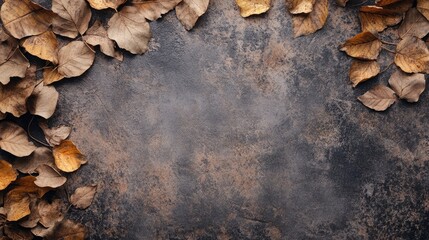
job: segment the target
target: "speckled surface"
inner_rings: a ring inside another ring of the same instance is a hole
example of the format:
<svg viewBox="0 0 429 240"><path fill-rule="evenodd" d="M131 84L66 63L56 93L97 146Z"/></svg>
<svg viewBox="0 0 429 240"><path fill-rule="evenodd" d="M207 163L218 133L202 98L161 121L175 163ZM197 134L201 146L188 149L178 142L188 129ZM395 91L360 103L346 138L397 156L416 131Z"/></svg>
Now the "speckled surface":
<svg viewBox="0 0 429 240"><path fill-rule="evenodd" d="M376 82L386 82L390 71L353 91L347 77L350 59L336 49L339 44L359 31L356 9L342 9L331 3L327 25L323 30L307 37L293 38L290 16L286 13L283 1L275 1L269 13L261 17L241 18L233 1L212 1L209 10L191 32L186 32L176 19L174 12L167 14L162 20L151 23L154 38L151 44L151 51L142 56L126 55L123 64L99 54L94 65L84 77L65 81L57 86L61 96L54 122L71 124L73 128L72 139L88 157L89 163L70 177L68 189L93 182L99 184L99 192L93 205L86 211L72 210L70 215L88 227L90 239L376 239L429 239L429 137L428 124L429 95L424 93L419 104L396 103L386 113L376 113L363 107L355 98Z"/></svg>

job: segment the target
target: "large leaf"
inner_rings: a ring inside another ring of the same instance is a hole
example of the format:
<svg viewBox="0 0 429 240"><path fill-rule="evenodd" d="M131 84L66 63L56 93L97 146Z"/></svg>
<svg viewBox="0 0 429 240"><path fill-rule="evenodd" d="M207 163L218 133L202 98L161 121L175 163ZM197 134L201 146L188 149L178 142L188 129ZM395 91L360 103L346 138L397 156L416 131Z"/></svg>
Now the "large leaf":
<svg viewBox="0 0 429 240"><path fill-rule="evenodd" d="M59 169L65 172L73 172L80 168L81 165L86 163L85 157L82 154L78 149L71 141L67 140L63 141L62 141L60 145L54 147L53 151L53 155L55 160L55 163L58 168Z"/></svg>
<svg viewBox="0 0 429 240"><path fill-rule="evenodd" d="M349 56L360 59L367 60L376 60L380 52L382 44L380 40L379 40L377 36L370 32L364 32L359 34L349 39L341 46L340 50L346 52Z"/></svg>
<svg viewBox="0 0 429 240"><path fill-rule="evenodd" d="M28 109L31 114L40 116L46 119L51 117L55 111L58 102L59 94L53 86L46 86L41 83L39 83L35 88L32 94L29 98L27 102Z"/></svg>
<svg viewBox="0 0 429 240"><path fill-rule="evenodd" d="M57 171L50 166L46 165L41 165L35 170L39 174L36 178L35 184L40 187L44 187L57 188L63 185L67 180L68 179L64 177Z"/></svg>
<svg viewBox="0 0 429 240"><path fill-rule="evenodd" d="M16 41L8 37L5 41L0 42L0 84L4 84L4 85L9 83L11 77L24 77L27 71L27 69L30 65L28 61L19 49ZM1 94L0 97L1 99Z"/></svg>
<svg viewBox="0 0 429 240"><path fill-rule="evenodd" d="M313 11L307 14L298 14L292 16L292 22L293 26L294 36L297 37L310 34L315 32L323 27L325 23L328 16L328 0L316 0L316 1L313 7Z"/></svg>
<svg viewBox="0 0 429 240"><path fill-rule="evenodd" d="M106 29L102 26L101 22L97 20L94 24L86 33L83 37L83 40L89 44L93 46L95 46L99 45L100 47L101 52L111 57L113 57L120 61L124 60L123 59L123 54L120 52L115 50L115 42L108 38L108 37Z"/></svg>
<svg viewBox="0 0 429 240"><path fill-rule="evenodd" d="M368 91L364 94L358 97L358 100L362 102L365 106L376 111L383 111L385 110L393 104L396 100L395 92L393 90L386 86L382 85L377 85Z"/></svg>
<svg viewBox="0 0 429 240"><path fill-rule="evenodd" d="M28 141L27 133L19 126L12 122L2 121L0 124L0 147L1 149L10 153L18 157L29 156L36 148L33 143Z"/></svg>
<svg viewBox="0 0 429 240"><path fill-rule="evenodd" d="M95 58L95 54L84 42L80 41L73 41L60 49L58 55L59 58L58 73L63 76L67 78L80 76L91 67L93 63Z"/></svg>
<svg viewBox="0 0 429 240"><path fill-rule="evenodd" d="M53 31L58 34L67 37L74 38L79 35L83 35L86 31L88 29L88 25L91 18L91 11L88 4L85 0L52 0L52 11L58 14L59 17L54 18L53 25Z"/></svg>
<svg viewBox="0 0 429 240"><path fill-rule="evenodd" d="M380 66L377 61L373 60L372 61L360 60L354 60L352 63L349 74L351 82L353 83L353 87L355 87L360 83L370 79L378 75L380 71Z"/></svg>
<svg viewBox="0 0 429 240"><path fill-rule="evenodd" d="M405 99L409 102L417 102L421 94L425 89L425 78L424 74L408 74L398 69L395 73L393 73L389 80L389 84L395 92L401 99Z"/></svg>
<svg viewBox="0 0 429 240"><path fill-rule="evenodd" d="M400 67L404 72L411 73L429 73L429 50L425 42L418 38L408 36L398 43L396 51L395 60L396 65Z"/></svg>
<svg viewBox="0 0 429 240"><path fill-rule="evenodd" d="M402 18L402 14L399 12L382 8L377 6L364 6L360 8L359 17L360 15L361 28L363 32L367 31L368 32L380 32L390 26L393 26L401 22Z"/></svg>
<svg viewBox="0 0 429 240"><path fill-rule="evenodd" d="M407 12L404 20L400 26L398 30L398 33L401 38L404 38L408 36L414 36L419 38L423 38L425 36L429 33L429 22L417 9L413 8Z"/></svg>
<svg viewBox="0 0 429 240"><path fill-rule="evenodd" d="M23 40L22 45L26 51L33 55L56 64L58 61L57 57L57 53L58 43L55 34L51 31L47 31L42 34L30 37Z"/></svg>

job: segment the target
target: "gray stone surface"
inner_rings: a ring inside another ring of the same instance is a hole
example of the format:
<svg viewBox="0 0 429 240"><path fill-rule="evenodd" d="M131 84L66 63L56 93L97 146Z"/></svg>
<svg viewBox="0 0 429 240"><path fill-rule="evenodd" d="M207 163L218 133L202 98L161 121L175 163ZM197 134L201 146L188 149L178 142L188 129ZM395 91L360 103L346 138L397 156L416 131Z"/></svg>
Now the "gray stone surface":
<svg viewBox="0 0 429 240"><path fill-rule="evenodd" d="M176 19L174 12L151 24L154 38L151 44L151 51L142 56L126 55L123 64L98 54L93 68L81 78L63 81L58 86L61 96L54 122L71 124L73 128L72 139L88 157L89 163L70 177L69 188L91 183L99 184L99 192L93 205L86 211L71 210L71 217L84 223L89 229L91 239L412 239L429 239L428 155L429 149L428 114L429 100L426 92L417 104L397 103L384 114L368 110L355 99L376 82L387 82L389 70L379 78L354 90L349 85L347 77L350 59L336 49L339 44L359 31L356 9L343 9L331 4L328 22L324 29L308 37L292 38L291 16L286 13L283 1L274 1L272 10L262 17L240 18L236 5L231 1L211 1L209 11L200 20L194 30L187 33Z"/></svg>

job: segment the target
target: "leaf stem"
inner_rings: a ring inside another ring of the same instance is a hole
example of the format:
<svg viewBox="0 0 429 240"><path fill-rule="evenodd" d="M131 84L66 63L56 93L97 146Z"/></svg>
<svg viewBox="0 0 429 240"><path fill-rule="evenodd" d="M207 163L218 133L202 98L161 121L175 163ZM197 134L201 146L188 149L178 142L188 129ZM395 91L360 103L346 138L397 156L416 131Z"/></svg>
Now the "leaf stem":
<svg viewBox="0 0 429 240"><path fill-rule="evenodd" d="M392 62L394 61L390 62L390 64L382 70L379 74L380 74L386 71L392 66L394 62Z"/></svg>
<svg viewBox="0 0 429 240"><path fill-rule="evenodd" d="M33 115L29 123L27 128L27 132L30 138L36 142L46 147L50 148L52 147L47 144L39 140L31 135L30 128L32 123L34 119L34 115Z"/></svg>
<svg viewBox="0 0 429 240"><path fill-rule="evenodd" d="M380 39L380 40L383 44L396 46L397 44L398 43L394 43L383 40Z"/></svg>
<svg viewBox="0 0 429 240"><path fill-rule="evenodd" d="M382 47L383 49L391 53L396 54L396 51L394 51L390 49L383 46Z"/></svg>

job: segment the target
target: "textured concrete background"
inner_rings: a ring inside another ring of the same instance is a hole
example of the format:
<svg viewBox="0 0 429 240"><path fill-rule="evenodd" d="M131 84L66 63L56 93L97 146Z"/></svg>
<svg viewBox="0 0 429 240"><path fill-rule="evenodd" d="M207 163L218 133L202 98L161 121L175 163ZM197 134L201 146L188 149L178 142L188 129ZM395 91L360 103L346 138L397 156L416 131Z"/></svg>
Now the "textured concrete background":
<svg viewBox="0 0 429 240"><path fill-rule="evenodd" d="M356 9L343 9L331 4L327 27L311 36L293 39L291 18L285 11L284 1L276 0L267 15L246 19L240 18L236 4L232 1L212 1L207 14L202 17L193 31L186 32L172 13L152 24L154 38L151 44L151 51L142 56L126 55L123 64L98 54L94 67L80 79L67 80L57 86L61 94L59 109L55 116L56 123L67 123L73 126L72 139L88 157L90 163L70 177L69 188L91 183L99 183L99 192L93 205L86 211L72 210L71 217L84 223L89 229L91 239L391 239L429 239L429 167L428 94L424 93L419 104L397 103L385 113L376 113L365 108L355 98L377 82L387 82L389 72L355 90L348 84L347 76L350 59L336 49L339 44L359 31Z"/></svg>

